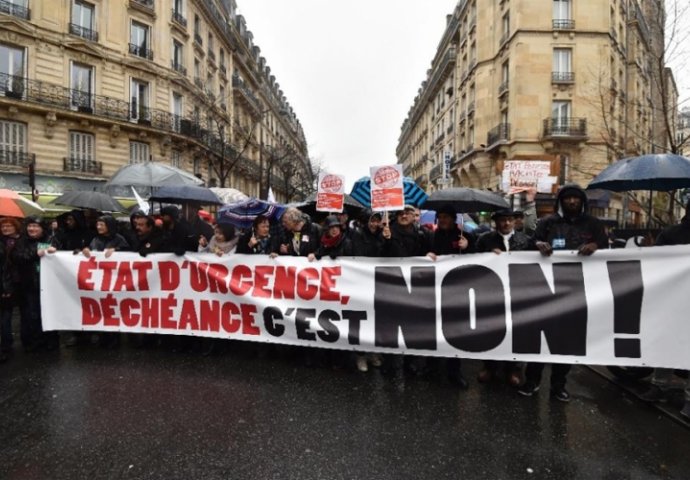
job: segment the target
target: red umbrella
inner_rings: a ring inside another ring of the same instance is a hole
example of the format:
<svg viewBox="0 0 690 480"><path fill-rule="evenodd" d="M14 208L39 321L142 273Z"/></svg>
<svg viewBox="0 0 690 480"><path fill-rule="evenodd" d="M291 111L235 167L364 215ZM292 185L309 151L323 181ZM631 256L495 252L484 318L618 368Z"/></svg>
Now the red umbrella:
<svg viewBox="0 0 690 480"><path fill-rule="evenodd" d="M14 191L6 189L0 189L0 216L8 216L22 218L31 215L41 214L45 211L37 204L24 198Z"/></svg>

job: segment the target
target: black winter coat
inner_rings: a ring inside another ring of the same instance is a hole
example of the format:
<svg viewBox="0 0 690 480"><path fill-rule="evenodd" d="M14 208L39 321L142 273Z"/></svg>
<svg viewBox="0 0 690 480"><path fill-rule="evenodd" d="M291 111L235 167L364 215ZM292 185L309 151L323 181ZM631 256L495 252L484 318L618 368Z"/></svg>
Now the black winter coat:
<svg viewBox="0 0 690 480"><path fill-rule="evenodd" d="M424 256L431 251L431 241L428 232L414 225L404 229L397 223L391 224L391 238L387 240L384 239L383 256L390 257L401 257Z"/></svg>
<svg viewBox="0 0 690 480"><path fill-rule="evenodd" d="M354 256L374 257L379 257L383 256L383 250L384 240L381 231L373 234L366 226L359 230L351 232L351 237L353 244Z"/></svg>
<svg viewBox="0 0 690 480"><path fill-rule="evenodd" d="M437 255L443 255L458 254L473 253L475 250L475 237L466 231L461 234L468 239L468 248L462 251L459 250L459 242L460 230L456 224L452 230L444 230L438 229L432 233L431 251Z"/></svg>
<svg viewBox="0 0 690 480"><path fill-rule="evenodd" d="M490 252L496 249L503 251L506 251L502 235L496 231L483 233L476 242L476 252ZM523 251L536 250L535 241L527 235L519 231L515 231L509 240L510 251Z"/></svg>
<svg viewBox="0 0 690 480"><path fill-rule="evenodd" d="M272 253L280 254L280 244L288 244L288 251L287 255L296 256L307 256L312 253L316 253L319 247L321 234L319 226L310 222L305 222L300 234L300 242L299 251L296 252L293 247L293 232L282 229L279 235L274 237L271 248Z"/></svg>
<svg viewBox="0 0 690 480"><path fill-rule="evenodd" d="M343 256L354 256L354 250L350 236L342 234L337 244L329 247L321 243L315 255L317 259L327 256L333 259Z"/></svg>
<svg viewBox="0 0 690 480"><path fill-rule="evenodd" d="M666 245L675 245L690 244L690 215L686 215L679 224L667 227L659 234L656 240L655 245L661 246Z"/></svg>

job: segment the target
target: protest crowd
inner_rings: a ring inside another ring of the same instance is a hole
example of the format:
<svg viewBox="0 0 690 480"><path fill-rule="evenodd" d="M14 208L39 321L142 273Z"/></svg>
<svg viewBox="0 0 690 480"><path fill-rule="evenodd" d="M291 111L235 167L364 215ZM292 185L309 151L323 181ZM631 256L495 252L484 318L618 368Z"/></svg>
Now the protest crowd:
<svg viewBox="0 0 690 480"><path fill-rule="evenodd" d="M364 210L355 219L344 213L327 216L320 226L298 208L288 207L276 223L261 215L256 217L251 228L242 231L229 224L211 224L192 212L191 218L184 218L179 207L167 205L155 216L136 211L124 222L88 209L73 210L58 216L56 225L37 217L21 219L9 217L0 218L1 299L0 306L2 362L10 361L15 345L12 322L15 311L19 313L21 347L28 353L59 350L60 346L86 348L117 348L123 338L136 348L162 348L180 352L210 355L232 350L231 342L217 339L166 335L75 332L44 332L41 320L40 269L41 257L62 250L89 258L93 252L105 252L106 257L117 251L137 252L142 256L159 253L207 252L221 257L235 254L306 257L308 261L318 262L322 257L428 257L433 260L445 255L465 255L533 250L549 257L555 250L574 250L580 255L588 256L609 247L610 240L601 221L587 213L587 197L582 189L574 185L566 185L559 191L553 214L537 219L533 200L524 205L524 211L498 210L491 215L492 225L483 225L471 232L463 230L456 221L459 213L450 204L436 209L436 223L432 226L419 224L420 209L407 205L397 212L383 213ZM469 388L459 360L392 354L371 354L284 347L307 364L355 368L363 373L376 366L386 373L413 375L442 375L461 389ZM521 395L530 397L540 389L545 364L485 361L477 378L477 382L506 381ZM550 398L564 402L571 400L566 386L571 364L552 364L550 368ZM686 215L679 224L667 228L658 236L657 245L690 244L690 215ZM651 389L644 397L650 401L662 400L667 391L669 371L655 370ZM686 388L683 415L690 419L690 383ZM258 344L255 348L274 353L280 347Z"/></svg>

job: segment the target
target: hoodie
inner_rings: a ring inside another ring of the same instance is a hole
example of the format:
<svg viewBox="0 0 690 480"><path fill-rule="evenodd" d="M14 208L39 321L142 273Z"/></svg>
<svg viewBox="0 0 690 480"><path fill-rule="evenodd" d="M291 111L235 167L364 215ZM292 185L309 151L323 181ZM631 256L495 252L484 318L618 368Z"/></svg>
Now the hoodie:
<svg viewBox="0 0 690 480"><path fill-rule="evenodd" d="M585 191L577 185L570 184L562 187L557 196L555 207L556 213L542 219L538 222L534 236L535 241L549 242L554 250L575 250L587 243L595 242L598 248L607 248L608 242L603 223L595 217L586 213L587 209L587 199ZM564 212L562 204L563 198L574 195L581 198L581 208L579 212L573 215L569 215Z"/></svg>
<svg viewBox="0 0 690 480"><path fill-rule="evenodd" d="M101 221L105 223L107 227L107 233L104 235L97 234L92 240L89 246L90 250L97 251L103 251L110 248L114 248L116 250L129 250L129 245L125 238L118 233L118 228L117 221L114 217L107 215L98 218L99 223Z"/></svg>

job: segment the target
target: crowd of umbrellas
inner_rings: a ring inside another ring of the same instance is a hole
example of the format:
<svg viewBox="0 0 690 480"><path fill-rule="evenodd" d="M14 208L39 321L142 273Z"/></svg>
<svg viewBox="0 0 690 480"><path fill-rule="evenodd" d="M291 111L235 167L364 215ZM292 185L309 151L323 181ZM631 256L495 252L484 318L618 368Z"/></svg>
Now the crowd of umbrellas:
<svg viewBox="0 0 690 480"><path fill-rule="evenodd" d="M106 184L103 192L93 191L69 191L50 202L58 206L97 210L103 212L126 213L128 209L112 196L137 197L140 208L145 209L153 202L197 206L216 206L216 222L231 224L239 228L248 228L259 214L276 221L288 206L294 206L311 215L317 215L315 193L300 202L285 205L249 197L238 190L230 188L205 188L202 180L187 172L162 163L146 162L126 165L118 170ZM622 192L640 190L650 191L650 213L651 211L651 191L671 191L690 187L690 159L675 154L650 154L617 161L605 169L592 180L586 188ZM510 208L508 201L500 194L489 191L460 187L438 190L428 194L410 178L405 177L403 184L406 204L432 211L448 204L459 212L489 212ZM20 218L45 213L41 206L10 190L0 189L0 215ZM370 206L370 177L363 177L356 181L349 195L345 194L344 209L353 216Z"/></svg>

